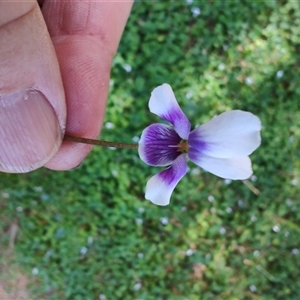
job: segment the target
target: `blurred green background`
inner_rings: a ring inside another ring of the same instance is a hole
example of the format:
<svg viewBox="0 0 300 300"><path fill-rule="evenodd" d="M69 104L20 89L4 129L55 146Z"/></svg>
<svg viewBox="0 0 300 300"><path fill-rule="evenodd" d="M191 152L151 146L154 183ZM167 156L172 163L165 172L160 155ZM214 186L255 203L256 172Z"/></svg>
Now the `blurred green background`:
<svg viewBox="0 0 300 300"><path fill-rule="evenodd" d="M300 299L300 142L300 1L196 1L143 1L135 3L113 65L106 118L101 138L112 141L137 142L142 130L151 123L161 121L148 111L148 102L152 89L165 82L171 85L182 108L194 125L205 122L215 115L231 109L247 110L259 116L263 125L261 146L252 156L254 174L247 182L223 180L190 164L190 171L177 187L168 207L157 207L144 199L144 188L148 179L160 169L145 165L134 150L119 150L95 148L79 169L67 172L56 172L44 169L21 175L0 174L0 215L1 281L10 283L19 271L29 279L28 287L33 299L101 299L146 299L202 300L219 299ZM9 242L14 249L13 254L9 250Z"/></svg>

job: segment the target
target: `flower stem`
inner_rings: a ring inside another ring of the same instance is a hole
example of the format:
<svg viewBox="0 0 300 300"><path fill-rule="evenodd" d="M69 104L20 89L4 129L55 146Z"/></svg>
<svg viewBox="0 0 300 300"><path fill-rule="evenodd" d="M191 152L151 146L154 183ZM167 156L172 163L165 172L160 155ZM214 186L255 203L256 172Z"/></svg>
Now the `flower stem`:
<svg viewBox="0 0 300 300"><path fill-rule="evenodd" d="M116 142L103 141L99 140L90 139L86 138L78 137L67 135L65 135L64 138L65 141L69 141L79 143L83 143L87 144L100 146L105 147L123 148L130 149L138 149L138 145L136 144L128 144Z"/></svg>

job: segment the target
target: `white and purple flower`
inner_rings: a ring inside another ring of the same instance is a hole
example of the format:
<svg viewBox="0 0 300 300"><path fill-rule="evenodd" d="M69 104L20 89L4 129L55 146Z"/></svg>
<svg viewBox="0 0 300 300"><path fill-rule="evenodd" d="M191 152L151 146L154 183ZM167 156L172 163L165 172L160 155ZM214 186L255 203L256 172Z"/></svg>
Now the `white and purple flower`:
<svg viewBox="0 0 300 300"><path fill-rule="evenodd" d="M248 112L237 110L230 111L223 113L206 123L191 131L191 126L189 121L179 106L171 87L167 84L163 84L153 90L149 102L150 111L165 120L171 123L173 126L158 123L148 126L142 133L139 143L138 151L141 159L147 164L153 166L169 166L169 167L150 178L147 184L145 198L149 200L155 204L164 206L169 204L171 195L176 185L187 172L187 160L190 160L204 169L220 177L228 179L241 180L249 178L252 174L251 161L248 156L260 145L261 140L260 136L261 124L259 118Z"/></svg>

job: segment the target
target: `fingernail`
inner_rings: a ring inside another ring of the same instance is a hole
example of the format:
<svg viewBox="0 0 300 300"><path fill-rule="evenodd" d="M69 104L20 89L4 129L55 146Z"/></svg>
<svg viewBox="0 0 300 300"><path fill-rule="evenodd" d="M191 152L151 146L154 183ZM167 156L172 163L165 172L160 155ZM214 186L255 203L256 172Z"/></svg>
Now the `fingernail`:
<svg viewBox="0 0 300 300"><path fill-rule="evenodd" d="M62 134L57 117L53 108L45 97L39 90L29 89L0 97L0 167L3 171L13 173L24 173L41 167L51 159L57 151L60 146L62 139Z"/></svg>
<svg viewBox="0 0 300 300"><path fill-rule="evenodd" d="M80 163L80 164L73 168L68 171L71 171L76 170L80 168L82 166L83 162Z"/></svg>

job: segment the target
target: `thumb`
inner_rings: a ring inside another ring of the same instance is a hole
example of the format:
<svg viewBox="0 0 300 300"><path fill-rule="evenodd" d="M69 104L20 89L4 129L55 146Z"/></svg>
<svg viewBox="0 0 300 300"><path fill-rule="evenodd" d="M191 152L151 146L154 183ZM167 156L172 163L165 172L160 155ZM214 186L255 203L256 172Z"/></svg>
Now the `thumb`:
<svg viewBox="0 0 300 300"><path fill-rule="evenodd" d="M64 133L66 118L66 111L64 93L57 60L55 53L38 5L36 1L18 2L9 2L0 0L0 123L0 171L15 173L27 172L42 166L50 160L60 147Z"/></svg>

